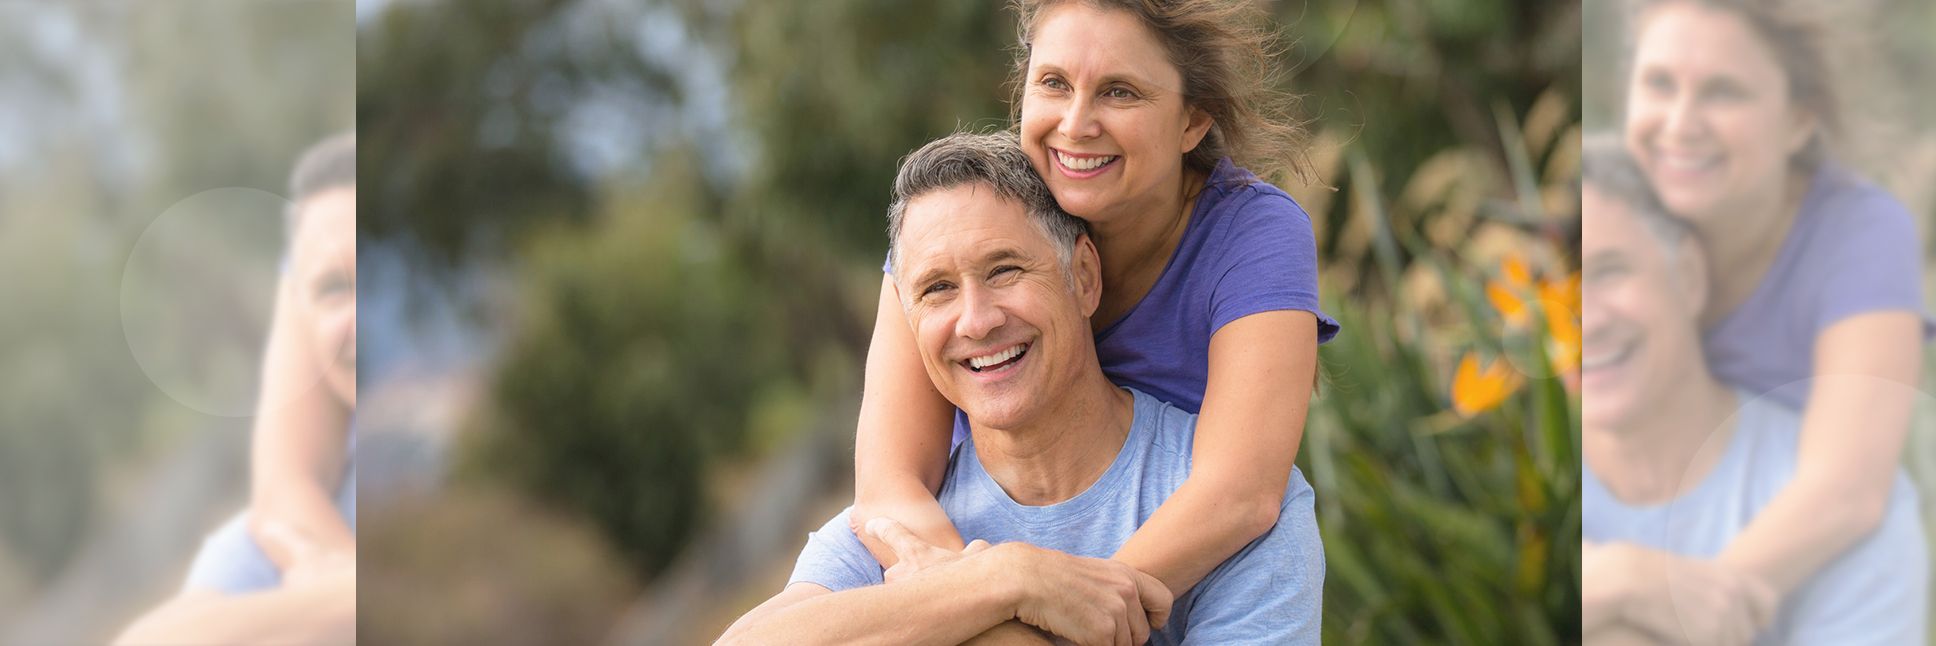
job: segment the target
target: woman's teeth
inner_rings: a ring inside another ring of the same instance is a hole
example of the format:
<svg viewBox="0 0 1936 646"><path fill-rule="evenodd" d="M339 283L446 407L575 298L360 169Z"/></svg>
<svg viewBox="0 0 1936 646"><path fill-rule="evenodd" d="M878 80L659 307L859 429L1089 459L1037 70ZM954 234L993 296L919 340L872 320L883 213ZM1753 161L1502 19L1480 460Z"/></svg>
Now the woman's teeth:
<svg viewBox="0 0 1936 646"><path fill-rule="evenodd" d="M1076 157L1057 151L1056 154L1059 162L1064 166L1072 170L1081 171L1093 170L1114 161L1119 156L1081 157Z"/></svg>

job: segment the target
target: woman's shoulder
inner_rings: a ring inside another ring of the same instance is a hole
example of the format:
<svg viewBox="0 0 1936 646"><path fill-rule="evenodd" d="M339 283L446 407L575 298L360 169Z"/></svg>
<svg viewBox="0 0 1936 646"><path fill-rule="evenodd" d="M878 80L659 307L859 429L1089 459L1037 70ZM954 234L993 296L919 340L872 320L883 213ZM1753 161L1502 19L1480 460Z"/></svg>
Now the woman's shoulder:
<svg viewBox="0 0 1936 646"><path fill-rule="evenodd" d="M1240 166L1235 165L1229 158L1223 158L1206 183L1204 198L1211 200L1207 208L1199 210L1211 226L1242 228L1290 224L1310 228L1310 216L1289 193Z"/></svg>
<svg viewBox="0 0 1936 646"><path fill-rule="evenodd" d="M1901 248L1908 253L1916 253L1914 247L1920 238L1916 235L1914 218L1906 206L1886 189L1839 164L1831 163L1819 170L1804 202L1802 218L1808 221L1810 247L1819 252L1845 258L1849 252L1868 255Z"/></svg>

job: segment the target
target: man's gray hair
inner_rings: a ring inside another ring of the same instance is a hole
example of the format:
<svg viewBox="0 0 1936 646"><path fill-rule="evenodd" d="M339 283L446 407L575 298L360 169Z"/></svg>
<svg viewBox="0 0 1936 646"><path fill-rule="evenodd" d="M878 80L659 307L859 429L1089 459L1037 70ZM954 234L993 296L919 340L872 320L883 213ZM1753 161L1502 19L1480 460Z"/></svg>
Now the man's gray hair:
<svg viewBox="0 0 1936 646"><path fill-rule="evenodd" d="M356 187L356 140L354 131L346 131L329 137L313 145L303 153L293 168L289 182L290 205L284 212L287 235L292 238L295 234L297 216L302 203L310 197L330 189L342 187Z"/></svg>
<svg viewBox="0 0 1936 646"><path fill-rule="evenodd" d="M1647 177L1626 149L1618 137L1609 133L1588 135L1582 149L1582 184L1592 187L1629 208L1645 227L1662 245L1669 259L1674 257L1684 241L1695 233L1690 224L1670 213L1661 201Z"/></svg>
<svg viewBox="0 0 1936 646"><path fill-rule="evenodd" d="M1053 244L1064 269L1068 269L1076 242L1087 230L1086 223L1061 209L1043 180L1035 172L1015 133L1010 130L990 133L958 132L928 143L903 159L895 180L888 214L889 272L898 274L901 263L899 238L909 202L924 194L970 184L986 185L1002 198L1021 204L1038 230Z"/></svg>

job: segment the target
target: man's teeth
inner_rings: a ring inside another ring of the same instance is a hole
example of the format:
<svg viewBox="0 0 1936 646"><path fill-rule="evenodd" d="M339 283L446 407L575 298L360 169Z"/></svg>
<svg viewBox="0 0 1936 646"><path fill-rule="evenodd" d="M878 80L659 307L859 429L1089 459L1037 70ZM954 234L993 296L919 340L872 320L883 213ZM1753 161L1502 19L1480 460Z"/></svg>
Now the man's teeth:
<svg viewBox="0 0 1936 646"><path fill-rule="evenodd" d="M1582 358L1581 367L1583 371L1596 369L1617 363L1625 358L1632 350L1630 345L1613 352L1593 354Z"/></svg>
<svg viewBox="0 0 1936 646"><path fill-rule="evenodd" d="M1113 161L1118 156L1107 156L1080 158L1071 156L1057 151L1057 156L1061 164L1073 170L1083 171L1092 170Z"/></svg>
<svg viewBox="0 0 1936 646"><path fill-rule="evenodd" d="M1703 155L1673 154L1672 153L1659 155L1661 165L1671 170L1680 171L1697 171L1709 169L1719 164L1719 155Z"/></svg>
<svg viewBox="0 0 1936 646"><path fill-rule="evenodd" d="M982 357L975 357L968 360L973 369L980 370L1007 361L1017 356L1025 349L1025 345L1018 344L998 353Z"/></svg>

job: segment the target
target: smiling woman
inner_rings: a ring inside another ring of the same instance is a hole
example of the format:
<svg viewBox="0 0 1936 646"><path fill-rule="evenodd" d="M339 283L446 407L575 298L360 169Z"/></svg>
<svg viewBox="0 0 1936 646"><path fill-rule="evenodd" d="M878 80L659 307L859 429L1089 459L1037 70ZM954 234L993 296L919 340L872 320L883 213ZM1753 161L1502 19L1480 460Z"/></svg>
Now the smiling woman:
<svg viewBox="0 0 1936 646"><path fill-rule="evenodd" d="M1316 244L1310 219L1292 198L1238 164L1262 163L1271 172L1285 159L1303 159L1296 124L1282 117L1287 102L1269 90L1274 79L1268 23L1252 3L1229 0L1190 0L1175 2L1015 2L1021 45L1015 71L1015 125L1021 149L1060 209L1087 223L1102 288L1088 321L1102 369L1118 385L1134 388L1203 418L1195 436L1192 476L1114 556L1157 578L1180 596L1248 543L1278 524L1315 382L1316 348L1339 328L1318 306ZM992 272L968 285L969 256L937 296L932 283L883 279L856 445L856 530L875 517L892 517L932 543L959 550L962 540L933 498L944 470L950 416L957 444L978 421L972 411L957 412L942 396L958 377L987 388L1010 380L1009 371L1055 370L1030 361L1044 349L1029 347L1016 367L993 373L975 370L973 361L1031 342L1030 336L948 344L951 353L933 357L916 351L929 335L966 334L999 327L998 284L1026 284L1037 272L1026 262L971 269ZM861 535L883 565L895 563L894 553ZM929 302L950 309L943 325L930 320ZM890 223L896 245L917 240ZM968 361L960 370L933 372L938 363Z"/></svg>

